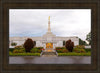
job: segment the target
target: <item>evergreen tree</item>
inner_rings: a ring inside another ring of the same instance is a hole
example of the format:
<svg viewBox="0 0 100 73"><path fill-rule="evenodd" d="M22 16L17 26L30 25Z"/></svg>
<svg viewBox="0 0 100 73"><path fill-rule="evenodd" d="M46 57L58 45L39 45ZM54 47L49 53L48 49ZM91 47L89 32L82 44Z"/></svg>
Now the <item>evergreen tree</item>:
<svg viewBox="0 0 100 73"><path fill-rule="evenodd" d="M89 43L90 46L91 44L91 32L90 32L86 35L86 39Z"/></svg>

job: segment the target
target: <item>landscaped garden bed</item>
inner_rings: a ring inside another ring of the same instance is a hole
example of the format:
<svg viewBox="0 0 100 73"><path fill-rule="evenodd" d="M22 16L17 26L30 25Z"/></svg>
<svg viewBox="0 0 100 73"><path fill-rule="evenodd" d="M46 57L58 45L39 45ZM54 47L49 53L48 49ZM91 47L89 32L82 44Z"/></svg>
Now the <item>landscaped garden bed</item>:
<svg viewBox="0 0 100 73"><path fill-rule="evenodd" d="M42 47L35 47L34 43L33 43L32 39L27 39L24 44L24 45L15 46L15 47L11 49L10 47L9 52L9 56L40 56L40 55L42 51L42 50L46 50ZM69 39L66 43L66 46L64 47L56 47L55 49L57 52L59 57L60 56L91 56L91 49L85 49L83 45L80 45L74 46L74 43L70 40Z"/></svg>
<svg viewBox="0 0 100 73"><path fill-rule="evenodd" d="M9 52L9 55L12 56L40 56L40 53L15 53Z"/></svg>
<svg viewBox="0 0 100 73"><path fill-rule="evenodd" d="M90 52L84 53L77 53L73 52L69 52L67 53L58 53L58 56L91 56L91 53Z"/></svg>

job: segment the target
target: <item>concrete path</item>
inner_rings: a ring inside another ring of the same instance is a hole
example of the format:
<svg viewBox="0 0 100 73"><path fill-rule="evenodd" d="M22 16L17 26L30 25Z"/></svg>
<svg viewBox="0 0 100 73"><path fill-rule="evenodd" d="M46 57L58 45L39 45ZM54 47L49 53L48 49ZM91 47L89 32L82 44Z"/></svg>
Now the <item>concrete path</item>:
<svg viewBox="0 0 100 73"><path fill-rule="evenodd" d="M9 64L91 64L91 56L64 56L54 57L50 56L52 57L45 57L31 56L10 56L9 59Z"/></svg>

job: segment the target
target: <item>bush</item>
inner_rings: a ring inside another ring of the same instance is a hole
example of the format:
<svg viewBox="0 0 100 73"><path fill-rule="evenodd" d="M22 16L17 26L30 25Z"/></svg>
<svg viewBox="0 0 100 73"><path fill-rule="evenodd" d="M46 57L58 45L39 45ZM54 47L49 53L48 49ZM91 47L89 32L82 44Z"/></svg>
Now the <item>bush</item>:
<svg viewBox="0 0 100 73"><path fill-rule="evenodd" d="M24 49L25 47L26 52L30 52L30 51L34 46L34 41L32 39L28 38L25 42L24 45Z"/></svg>
<svg viewBox="0 0 100 73"><path fill-rule="evenodd" d="M16 48L9 48L9 51L12 52L14 52L12 51Z"/></svg>
<svg viewBox="0 0 100 73"><path fill-rule="evenodd" d="M66 41L66 46L65 44L66 50L67 48L69 52L72 52L74 46L74 42L71 41L71 40L67 40L69 41Z"/></svg>
<svg viewBox="0 0 100 73"><path fill-rule="evenodd" d="M24 47L20 45L19 46L15 46L15 49L23 49Z"/></svg>
<svg viewBox="0 0 100 73"><path fill-rule="evenodd" d="M33 48L29 51L32 53L36 53L38 50L39 49Z"/></svg>
<svg viewBox="0 0 100 73"><path fill-rule="evenodd" d="M25 49L24 48L22 49L15 49L14 48L13 53L25 53Z"/></svg>
<svg viewBox="0 0 100 73"><path fill-rule="evenodd" d="M61 49L57 49L55 50L59 53L65 53L70 52L65 48Z"/></svg>
<svg viewBox="0 0 100 73"><path fill-rule="evenodd" d="M9 55L12 56L40 56L40 53L13 53L9 52Z"/></svg>
<svg viewBox="0 0 100 73"><path fill-rule="evenodd" d="M91 49L85 49L86 52L91 52Z"/></svg>
<svg viewBox="0 0 100 73"><path fill-rule="evenodd" d="M74 48L73 51L73 52L80 53L86 53L85 49Z"/></svg>
<svg viewBox="0 0 100 73"><path fill-rule="evenodd" d="M43 47L35 47L33 48L39 49L43 49Z"/></svg>
<svg viewBox="0 0 100 73"><path fill-rule="evenodd" d="M83 45L79 45L75 46L75 48L73 50L73 52L80 53L86 53L86 52Z"/></svg>
<svg viewBox="0 0 100 73"><path fill-rule="evenodd" d="M62 53L66 53L69 52L67 49L62 49Z"/></svg>
<svg viewBox="0 0 100 73"><path fill-rule="evenodd" d="M75 47L75 48L82 49L86 48L83 46L85 45L78 45L76 46Z"/></svg>
<svg viewBox="0 0 100 73"><path fill-rule="evenodd" d="M81 49L80 52L82 53L86 53L85 49Z"/></svg>
<svg viewBox="0 0 100 73"><path fill-rule="evenodd" d="M90 52L86 53L80 53L71 52L67 53L58 53L58 56L91 56L91 53Z"/></svg>
<svg viewBox="0 0 100 73"><path fill-rule="evenodd" d="M36 47L34 48L33 48L29 51L32 53L41 53L43 51Z"/></svg>
<svg viewBox="0 0 100 73"><path fill-rule="evenodd" d="M9 50L9 54L12 54L11 50L10 52Z"/></svg>
<svg viewBox="0 0 100 73"><path fill-rule="evenodd" d="M65 49L65 47L56 47L56 49Z"/></svg>
<svg viewBox="0 0 100 73"><path fill-rule="evenodd" d="M57 49L55 50L59 53L62 53L62 49Z"/></svg>
<svg viewBox="0 0 100 73"><path fill-rule="evenodd" d="M25 51L24 47L23 49L21 49L20 48L19 53L24 53Z"/></svg>
<svg viewBox="0 0 100 73"><path fill-rule="evenodd" d="M37 53L41 53L43 51L39 50L38 51Z"/></svg>
<svg viewBox="0 0 100 73"><path fill-rule="evenodd" d="M10 46L16 46L18 44L14 42L10 44L12 45Z"/></svg>
<svg viewBox="0 0 100 73"><path fill-rule="evenodd" d="M18 53L20 51L18 49L14 49L13 52L14 53Z"/></svg>

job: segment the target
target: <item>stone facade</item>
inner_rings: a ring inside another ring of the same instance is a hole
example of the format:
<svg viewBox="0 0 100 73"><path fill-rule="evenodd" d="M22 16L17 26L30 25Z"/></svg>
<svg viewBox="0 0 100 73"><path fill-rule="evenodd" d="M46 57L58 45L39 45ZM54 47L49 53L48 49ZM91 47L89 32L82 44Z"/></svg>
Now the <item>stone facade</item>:
<svg viewBox="0 0 100 73"><path fill-rule="evenodd" d="M59 37L55 36L57 37L10 37L10 43L9 41L10 49L12 47L11 44L12 42L16 42L18 46L19 45L25 44L24 43L27 38L30 38L34 41L36 41L36 47L42 47L46 48L46 43L53 43L53 48L58 47L63 47L63 41L66 41L70 39L74 42L74 45L79 45L79 38L77 37Z"/></svg>

